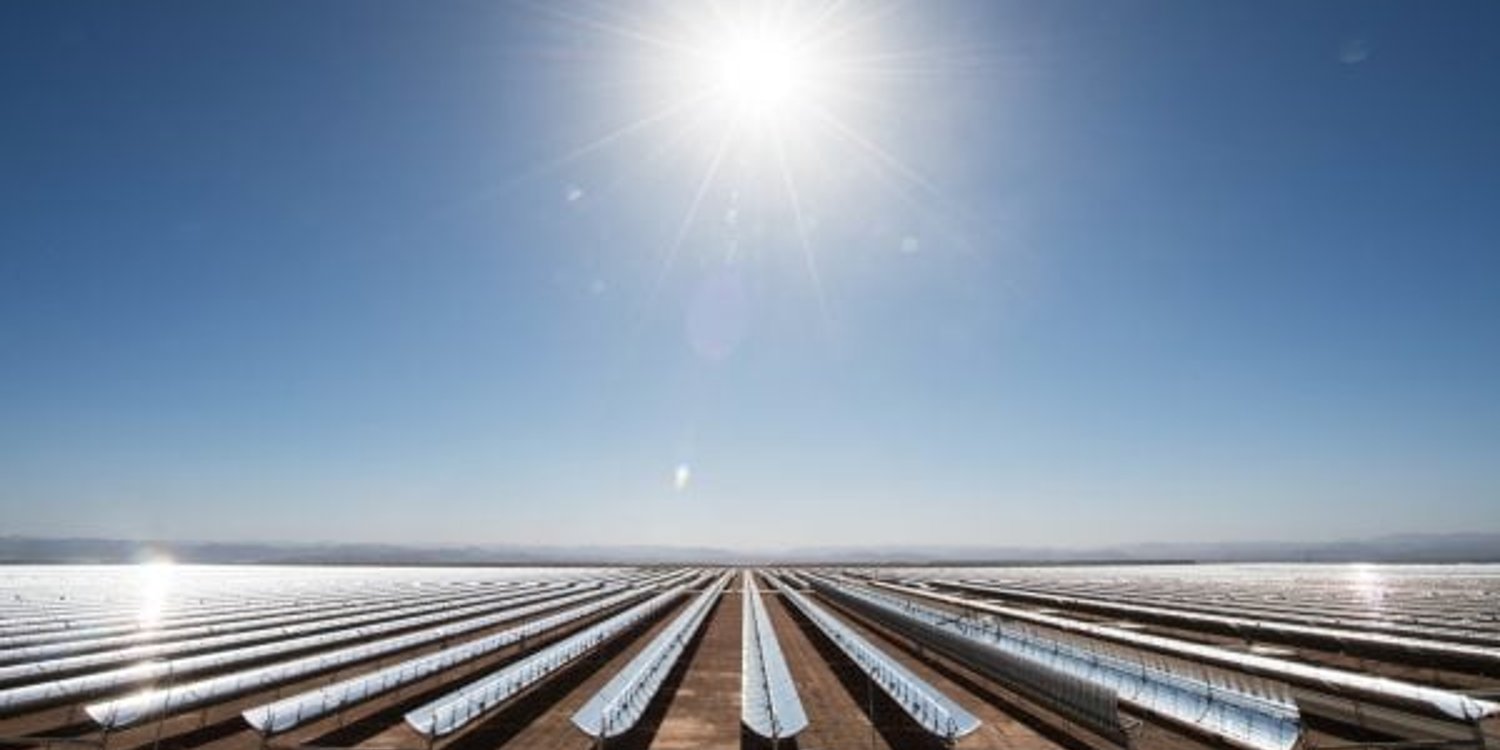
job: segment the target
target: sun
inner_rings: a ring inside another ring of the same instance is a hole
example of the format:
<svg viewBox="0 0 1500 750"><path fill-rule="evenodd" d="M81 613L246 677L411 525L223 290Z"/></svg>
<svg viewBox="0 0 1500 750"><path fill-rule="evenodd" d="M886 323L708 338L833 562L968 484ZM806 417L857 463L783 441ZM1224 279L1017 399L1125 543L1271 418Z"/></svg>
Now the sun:
<svg viewBox="0 0 1500 750"><path fill-rule="evenodd" d="M770 13L772 6L751 5L724 9L685 25L671 45L663 68L675 82L670 100L680 103L691 102L689 117L697 116L710 135L726 126L745 136L801 137L819 113L835 110L838 90L838 53L830 47L827 33L821 33L815 17L786 11Z"/></svg>
<svg viewBox="0 0 1500 750"><path fill-rule="evenodd" d="M609 100L630 116L541 166L550 169L577 164L596 152L639 153L639 176L673 191L663 205L681 203L680 216L661 242L655 275L643 298L648 308L668 285L684 252L696 252L699 267L799 262L826 326L831 319L816 256L847 218L863 215L862 204L895 199L925 215L941 215L931 183L887 144L892 135L906 142L905 114L920 110L915 83L943 74L948 53L943 47L912 47L921 32L903 4L863 4L837 0L706 0L687 3L654 3L635 13L629 4L603 4L578 12L540 3L539 8L581 39L597 34L601 49L609 49Z"/></svg>
<svg viewBox="0 0 1500 750"><path fill-rule="evenodd" d="M757 120L775 120L794 113L808 104L805 98L812 89L817 76L818 62L781 35L760 31L728 40L713 56L711 87L716 98L736 115Z"/></svg>

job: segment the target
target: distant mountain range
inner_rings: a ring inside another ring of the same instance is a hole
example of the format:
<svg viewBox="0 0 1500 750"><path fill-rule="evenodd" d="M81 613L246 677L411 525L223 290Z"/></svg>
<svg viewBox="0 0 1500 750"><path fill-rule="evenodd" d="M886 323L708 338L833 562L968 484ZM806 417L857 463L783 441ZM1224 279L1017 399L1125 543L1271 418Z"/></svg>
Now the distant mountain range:
<svg viewBox="0 0 1500 750"><path fill-rule="evenodd" d="M1074 564L1189 562L1389 562L1401 563L1500 562L1500 533L1394 535L1368 539L1322 542L1155 543L1086 548L991 546L827 546L774 551L742 551L704 547L644 546L545 546L477 545L466 546L312 543L176 541L0 536L0 563L129 563L162 558L191 563L440 565L685 564L862 564Z"/></svg>

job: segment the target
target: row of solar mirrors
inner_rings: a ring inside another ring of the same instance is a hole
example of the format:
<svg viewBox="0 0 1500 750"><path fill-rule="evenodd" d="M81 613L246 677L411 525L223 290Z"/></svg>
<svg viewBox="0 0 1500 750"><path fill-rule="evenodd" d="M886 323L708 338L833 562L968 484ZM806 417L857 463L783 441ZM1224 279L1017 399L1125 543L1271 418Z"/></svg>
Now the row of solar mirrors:
<svg viewBox="0 0 1500 750"><path fill-rule="evenodd" d="M513 646L545 641L547 645L404 714L405 723L432 742L462 731L504 704L690 598L689 604L571 718L576 727L600 741L629 732L640 721L730 582L733 574L683 571L520 582L391 593L339 607L333 619L313 601L291 612L267 604L265 611L230 620L211 602L181 615L172 632L193 637L157 642L102 613L79 622L63 636L38 616L35 630L17 624L0 636L0 687L0 714L127 693L86 705L88 714L106 733L425 646L433 651L244 711L244 719L263 736L283 733ZM896 588L829 574L802 573L767 574L786 602L924 730L951 743L979 728L979 720L825 608L828 603L963 663L1103 738L1126 747L1135 723L1122 712L1152 716L1248 750L1290 750L1302 737L1299 709L1285 683L1138 648L1030 625L1020 617L1003 620L928 604ZM751 732L771 740L793 738L809 724L754 577L742 573L742 722Z"/></svg>
<svg viewBox="0 0 1500 750"><path fill-rule="evenodd" d="M642 581L616 583L532 604L534 597L552 595L553 590L508 600L526 604L415 634L363 643L316 655L88 705L87 712L105 730L117 730L387 653L567 605L577 605L508 629L244 711L244 719L263 736L285 732L509 646L565 628L601 612L631 605L617 613L405 714L406 724L431 741L462 731L491 711L659 614L693 591L699 591L689 604L571 718L575 726L601 740L628 732L640 720L729 583L731 574L710 575L685 573ZM808 724L754 578L744 573L743 723L752 731L771 740L792 738ZM901 672L910 685L882 677L879 685L896 695L930 694L945 705L953 705L914 676ZM950 737L972 730L978 723L956 708L961 724L923 724ZM900 668L865 643L864 652L877 654L860 665L883 675ZM821 609L804 600L804 611L824 622L832 620ZM0 692L0 705L17 706L20 702L8 691ZM834 633L853 635L844 626L819 624Z"/></svg>
<svg viewBox="0 0 1500 750"><path fill-rule="evenodd" d="M705 587L703 577L685 573L637 581L621 580L587 584L554 583L427 598L392 620L386 604L347 608L336 620L308 621L306 613L256 627L228 630L216 622L193 624L182 631L202 637L192 640L134 643L137 633L100 632L62 642L12 642L7 666L0 666L0 678L68 676L0 691L0 710L13 710L113 692L169 676L182 678L209 671L214 675L87 705L87 713L105 730L112 731L402 651L517 622L512 627L246 711L243 716L254 729L265 735L285 732L447 670L629 604L626 609L406 714L406 723L430 740L448 736L667 608L694 587L703 589L691 604L572 718L588 735L606 739L626 732L637 723L729 581L726 574ZM798 590L773 578L800 612L924 729L950 741L976 730L978 720ZM743 724L757 734L773 740L794 737L808 723L753 575L744 575L742 672ZM823 579L794 579L800 586L819 585L829 597L850 596L844 587ZM315 650L312 655L280 660L276 657ZM222 673L242 664L249 668Z"/></svg>

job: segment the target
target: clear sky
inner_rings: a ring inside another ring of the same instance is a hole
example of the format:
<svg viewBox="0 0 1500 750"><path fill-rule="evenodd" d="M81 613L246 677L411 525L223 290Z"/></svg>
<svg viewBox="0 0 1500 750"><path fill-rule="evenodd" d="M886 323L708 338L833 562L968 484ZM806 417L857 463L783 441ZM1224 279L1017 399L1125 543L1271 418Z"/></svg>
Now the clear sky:
<svg viewBox="0 0 1500 750"><path fill-rule="evenodd" d="M1405 532L1500 531L1500 4L1492 2L853 2L789 10L752 4L387 2L61 2L0 4L0 534L235 540L690 544L750 548L819 544L1091 545L1141 541L1318 540Z"/></svg>

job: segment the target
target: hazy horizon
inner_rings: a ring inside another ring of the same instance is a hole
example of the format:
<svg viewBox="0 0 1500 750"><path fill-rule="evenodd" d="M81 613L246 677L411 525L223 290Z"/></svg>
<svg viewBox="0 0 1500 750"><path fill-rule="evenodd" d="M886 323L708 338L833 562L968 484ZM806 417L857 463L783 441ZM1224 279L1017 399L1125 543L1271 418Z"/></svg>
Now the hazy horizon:
<svg viewBox="0 0 1500 750"><path fill-rule="evenodd" d="M1045 3L595 3L10 3L0 7L0 88L9 103L0 152L0 535L295 542L683 546L737 549L899 545L1089 548L1148 543L1325 542L1417 533L1500 532L1500 97L1500 4L1476 2Z"/></svg>
<svg viewBox="0 0 1500 750"><path fill-rule="evenodd" d="M380 543L247 541L36 538L0 535L0 565L145 564L246 565L383 565L406 566L652 564L779 564L1060 565L1135 565L1178 564L1201 565L1404 565L1459 564L1500 565L1500 533L1463 533L1442 535L1409 535L1310 542L1263 541L1227 543L1185 541L1086 547L1003 545L826 544L821 546L737 548L691 545L573 544L569 545Z"/></svg>

